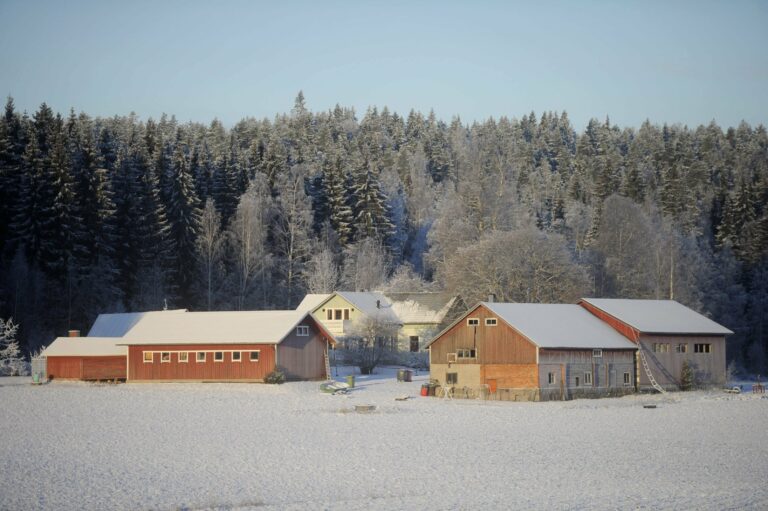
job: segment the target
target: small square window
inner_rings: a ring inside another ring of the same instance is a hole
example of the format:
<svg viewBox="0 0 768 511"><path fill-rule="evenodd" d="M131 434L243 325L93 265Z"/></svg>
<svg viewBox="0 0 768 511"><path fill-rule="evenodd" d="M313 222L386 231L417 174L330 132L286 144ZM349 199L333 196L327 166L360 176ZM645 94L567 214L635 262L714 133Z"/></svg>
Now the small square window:
<svg viewBox="0 0 768 511"><path fill-rule="evenodd" d="M297 326L296 336L308 336L309 334L309 327L305 325L299 325L301 326Z"/></svg>
<svg viewBox="0 0 768 511"><path fill-rule="evenodd" d="M631 385L631 374L628 372L624 372L623 375L623 382L625 386L627 386Z"/></svg>
<svg viewBox="0 0 768 511"><path fill-rule="evenodd" d="M259 360L259 351L251 351L250 354L250 361L253 361L258 362Z"/></svg>
<svg viewBox="0 0 768 511"><path fill-rule="evenodd" d="M171 357L170 352L161 352L161 363L170 363L171 359Z"/></svg>
<svg viewBox="0 0 768 511"><path fill-rule="evenodd" d="M593 355L591 355L595 358L602 358L602 349L593 349Z"/></svg>
<svg viewBox="0 0 768 511"><path fill-rule="evenodd" d="M458 374L456 373L446 373L446 384L457 384L458 382Z"/></svg>
<svg viewBox="0 0 768 511"><path fill-rule="evenodd" d="M497 326L497 318L486 318L485 321L485 325L488 326Z"/></svg>
<svg viewBox="0 0 768 511"><path fill-rule="evenodd" d="M477 318L468 318L467 321L467 325L470 326L478 326L479 324L479 319Z"/></svg>
<svg viewBox="0 0 768 511"><path fill-rule="evenodd" d="M231 357L232 355L232 361L235 362L240 362L241 360L241 352L237 351L233 351Z"/></svg>
<svg viewBox="0 0 768 511"><path fill-rule="evenodd" d="M224 358L224 353L221 351L218 351L214 352L214 361L217 362L223 362Z"/></svg>
<svg viewBox="0 0 768 511"><path fill-rule="evenodd" d="M553 384L555 383L555 373L551 372L549 372L548 375L548 384L552 385Z"/></svg>
<svg viewBox="0 0 768 511"><path fill-rule="evenodd" d="M206 352L197 352L196 355L196 361L199 363L205 362L206 360Z"/></svg>
<svg viewBox="0 0 768 511"><path fill-rule="evenodd" d="M188 361L188 352L179 352L178 355L178 361L181 363L187 363Z"/></svg>
<svg viewBox="0 0 768 511"><path fill-rule="evenodd" d="M146 363L153 363L153 359L154 353L150 351L144 351L143 354L143 361Z"/></svg>
<svg viewBox="0 0 768 511"><path fill-rule="evenodd" d="M585 372L584 375L584 384L587 385L592 385L593 381L592 380L592 372Z"/></svg>
<svg viewBox="0 0 768 511"><path fill-rule="evenodd" d="M578 387L580 386L580 378L581 377L577 376L575 378L575 386Z"/></svg>

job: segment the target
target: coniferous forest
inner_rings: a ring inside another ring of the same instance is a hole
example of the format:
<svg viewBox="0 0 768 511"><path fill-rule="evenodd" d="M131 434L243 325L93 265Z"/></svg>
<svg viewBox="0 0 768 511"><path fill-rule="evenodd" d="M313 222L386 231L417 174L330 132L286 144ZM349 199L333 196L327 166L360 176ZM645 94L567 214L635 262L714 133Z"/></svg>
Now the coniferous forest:
<svg viewBox="0 0 768 511"><path fill-rule="evenodd" d="M661 125L648 121L638 128L617 127L608 120L591 120L583 131L577 131L564 113L547 112L469 124L412 111L405 116L373 107L362 115L340 105L328 112L309 112L300 92L291 111L272 120L247 118L228 129L219 122L184 124L164 115L158 120L128 117L93 118L84 113L59 114L43 103L34 113L18 112L9 97L0 124L0 318L14 318L25 350L30 353L70 328L87 330L99 313L180 308L195 310L294 308L306 293L338 289L415 291L443 289L460 294L468 304L494 295L498 301L573 302L582 296L675 299L734 330L727 348L732 367L759 373L768 370L768 137L764 126L740 125L736 127Z"/></svg>

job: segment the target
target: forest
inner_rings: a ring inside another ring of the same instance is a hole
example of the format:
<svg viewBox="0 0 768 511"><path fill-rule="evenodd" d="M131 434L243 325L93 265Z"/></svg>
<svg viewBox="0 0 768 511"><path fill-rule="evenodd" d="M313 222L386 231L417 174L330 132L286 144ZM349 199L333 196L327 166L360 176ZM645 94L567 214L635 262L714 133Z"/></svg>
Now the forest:
<svg viewBox="0 0 768 511"><path fill-rule="evenodd" d="M530 113L517 118L499 117L469 124L456 117L449 122L412 110L405 116L372 106L359 118L354 109L338 106L326 112L310 112L300 92L291 110L270 120L247 117L229 128L216 120L208 124L179 122L172 116L143 120L135 115L95 118L81 112L61 115L44 103L32 114L18 111L9 97L0 124L0 318L14 318L23 350L29 355L69 329L88 329L98 313L183 308L194 310L293 309L305 294L342 290L448 290L471 304L492 295L499 301L571 303L583 296L677 300L734 330L727 347L732 368L757 374L768 370L768 137L764 125L721 128L715 121L695 128L645 122L637 129L594 118L578 133L565 112Z"/></svg>

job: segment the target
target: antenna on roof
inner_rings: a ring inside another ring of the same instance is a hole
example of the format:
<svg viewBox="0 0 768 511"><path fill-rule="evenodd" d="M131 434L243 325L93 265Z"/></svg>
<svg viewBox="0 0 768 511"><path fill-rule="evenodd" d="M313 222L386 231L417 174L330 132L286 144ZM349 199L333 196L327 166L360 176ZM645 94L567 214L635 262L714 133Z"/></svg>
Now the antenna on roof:
<svg viewBox="0 0 768 511"><path fill-rule="evenodd" d="M164 298L164 305L163 310L166 311L168 310L167 298Z"/></svg>

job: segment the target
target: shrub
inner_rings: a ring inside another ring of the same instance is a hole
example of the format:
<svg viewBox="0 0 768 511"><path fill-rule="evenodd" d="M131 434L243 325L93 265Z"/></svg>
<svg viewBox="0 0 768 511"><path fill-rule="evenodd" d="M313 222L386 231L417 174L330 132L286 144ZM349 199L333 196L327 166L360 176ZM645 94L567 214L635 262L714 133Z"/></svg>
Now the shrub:
<svg viewBox="0 0 768 511"><path fill-rule="evenodd" d="M279 367L271 372L266 376L264 382L270 384L281 384L285 382L285 374Z"/></svg>
<svg viewBox="0 0 768 511"><path fill-rule="evenodd" d="M684 360L682 365L681 372L681 382L680 386L681 390L686 391L691 390L694 384L695 376L693 368L687 360Z"/></svg>

